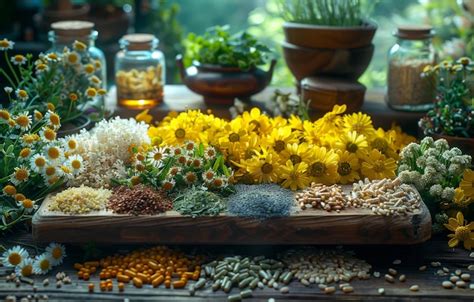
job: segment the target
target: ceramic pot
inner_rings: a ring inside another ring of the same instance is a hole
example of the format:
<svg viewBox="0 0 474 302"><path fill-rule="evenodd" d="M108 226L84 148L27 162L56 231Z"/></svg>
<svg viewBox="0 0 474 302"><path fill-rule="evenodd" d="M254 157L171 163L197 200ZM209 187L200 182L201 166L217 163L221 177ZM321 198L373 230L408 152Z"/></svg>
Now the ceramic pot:
<svg viewBox="0 0 474 302"><path fill-rule="evenodd" d="M58 132L58 137L62 138L63 137L70 135L77 134L83 129L89 130L93 127L93 123L88 116L84 115L80 116L74 120L66 123L62 125Z"/></svg>
<svg viewBox="0 0 474 302"><path fill-rule="evenodd" d="M370 45L377 29L377 25L373 22L367 21L363 25L355 27L322 26L287 22L283 26L286 42L302 47L310 48L337 49L360 48Z"/></svg>
<svg viewBox="0 0 474 302"><path fill-rule="evenodd" d="M348 79L358 79L365 71L369 65L374 53L374 44L359 48L334 49L312 48L307 48L284 42L282 44L284 57L288 67L298 82L304 78L312 76L324 75L336 77L342 77Z"/></svg>
<svg viewBox="0 0 474 302"><path fill-rule="evenodd" d="M236 67L225 67L214 65L203 65L196 63L186 69L184 66L182 55L178 55L176 59L182 82L192 91L203 96L205 103L209 105L233 105L235 99L248 100L251 96L260 92L271 82L276 60L272 60L268 72L256 67L247 71L243 71Z"/></svg>

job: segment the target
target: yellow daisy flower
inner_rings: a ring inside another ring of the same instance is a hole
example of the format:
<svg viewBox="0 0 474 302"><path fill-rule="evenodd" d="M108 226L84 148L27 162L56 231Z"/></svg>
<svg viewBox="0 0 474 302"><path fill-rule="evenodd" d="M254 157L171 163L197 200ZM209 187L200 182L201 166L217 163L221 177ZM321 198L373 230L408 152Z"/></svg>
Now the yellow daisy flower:
<svg viewBox="0 0 474 302"><path fill-rule="evenodd" d="M448 242L448 246L452 248L457 246L461 242L463 242L464 248L470 251L473 246L474 248L474 221L465 226L464 217L462 212L458 212L456 218L449 218L448 223L443 225L450 231L454 232L454 234L449 234L448 237L451 238Z"/></svg>
<svg viewBox="0 0 474 302"><path fill-rule="evenodd" d="M339 183L344 184L351 183L360 179L359 170L360 169L359 158L354 154L347 151L338 151L339 159L337 172L339 176Z"/></svg>
<svg viewBox="0 0 474 302"><path fill-rule="evenodd" d="M289 188L294 191L299 189L303 189L309 186L311 182L311 178L306 173L308 166L306 163L302 162L295 164L290 160L288 160L285 165L281 167L281 173L280 175L283 180L281 184L284 188Z"/></svg>
<svg viewBox="0 0 474 302"><path fill-rule="evenodd" d="M310 176L313 182L325 184L332 184L337 183L338 179L337 166L338 168L338 156L333 150L329 150L324 147L313 146L312 151L313 151L307 172L308 176Z"/></svg>
<svg viewBox="0 0 474 302"><path fill-rule="evenodd" d="M294 143L292 144L287 144L284 150L279 154L282 164L286 164L287 160L291 160L293 164L297 164L301 162L305 162L307 163L311 161L312 159L312 152L310 146L306 143L297 144L299 143Z"/></svg>
<svg viewBox="0 0 474 302"><path fill-rule="evenodd" d="M342 128L344 132L354 131L367 137L371 137L375 132L370 116L367 115L360 112L348 115L344 115L342 122Z"/></svg>
<svg viewBox="0 0 474 302"><path fill-rule="evenodd" d="M372 149L376 149L386 156L396 159L399 157L395 150L394 142L396 137L395 131L391 130L385 132L382 128L378 128L375 132L374 136L367 139L371 140L369 144Z"/></svg>
<svg viewBox="0 0 474 302"><path fill-rule="evenodd" d="M368 178L371 180L389 178L394 178L397 165L395 159L385 157L381 152L376 149L372 149L366 156L362 163L361 170L363 176Z"/></svg>
<svg viewBox="0 0 474 302"><path fill-rule="evenodd" d="M273 150L278 153L282 152L286 148L287 144L293 144L298 143L298 139L295 132L293 132L290 126L283 126L285 127L274 128L268 137L267 143L271 146L272 146Z"/></svg>
<svg viewBox="0 0 474 302"><path fill-rule="evenodd" d="M460 183L460 187L463 191L466 197L469 198L474 199L474 171L469 169L468 169L464 171L463 177Z"/></svg>
<svg viewBox="0 0 474 302"><path fill-rule="evenodd" d="M246 111L240 116L242 117L235 119L241 121L242 128L261 134L267 134L271 131L271 127L270 122L268 116L261 113L260 109L255 107L250 110L250 112Z"/></svg>
<svg viewBox="0 0 474 302"><path fill-rule="evenodd" d="M357 156L362 157L368 147L368 144L365 136L354 131L350 131L343 134L339 136L338 140L334 144L336 148L342 151L346 151L350 153L356 154Z"/></svg>
<svg viewBox="0 0 474 302"><path fill-rule="evenodd" d="M256 183L275 183L279 181L279 177L280 173L279 169L279 165L277 161L278 157L273 151L269 151L265 149L263 149L253 157L247 160L242 164L237 165L247 170L252 178Z"/></svg>
<svg viewBox="0 0 474 302"><path fill-rule="evenodd" d="M458 207L465 208L467 207L472 203L473 199L469 198L466 197L463 190L459 187L455 189L454 200L454 202Z"/></svg>

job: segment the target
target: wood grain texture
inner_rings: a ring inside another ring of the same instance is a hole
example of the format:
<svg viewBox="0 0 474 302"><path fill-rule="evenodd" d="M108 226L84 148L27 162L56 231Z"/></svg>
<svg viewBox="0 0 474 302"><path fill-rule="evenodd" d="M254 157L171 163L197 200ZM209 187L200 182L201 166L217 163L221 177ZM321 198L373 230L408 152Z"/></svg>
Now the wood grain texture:
<svg viewBox="0 0 474 302"><path fill-rule="evenodd" d="M100 242L109 243L148 243L171 244L228 244L232 245L249 244L398 244L402 245L419 243L428 240L431 235L431 218L427 207L423 204L419 210L406 216L386 216L376 215L367 209L347 209L338 213L319 210L307 210L296 213L289 217L268 219L263 221L249 218L222 215L215 217L185 217L174 211L170 211L160 215L142 216L119 215L106 211L98 212L81 215L70 215L48 211L51 198L47 198L33 218L33 238L40 242L48 242L52 241L68 243Z"/></svg>

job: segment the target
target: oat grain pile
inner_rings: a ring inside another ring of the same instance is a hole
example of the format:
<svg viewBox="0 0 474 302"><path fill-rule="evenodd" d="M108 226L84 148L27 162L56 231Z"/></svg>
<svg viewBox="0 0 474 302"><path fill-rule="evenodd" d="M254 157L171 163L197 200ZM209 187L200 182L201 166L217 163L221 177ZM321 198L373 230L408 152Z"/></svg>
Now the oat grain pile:
<svg viewBox="0 0 474 302"><path fill-rule="evenodd" d="M163 191L153 189L143 185L137 185L130 188L126 186L120 186L114 189L113 193L107 205L107 208L118 214L143 215L153 215L165 212L173 208L171 201Z"/></svg>
<svg viewBox="0 0 474 302"><path fill-rule="evenodd" d="M106 189L97 189L85 186L81 186L79 187L72 187L61 192L52 197L52 201L49 206L49 210L71 214L84 214L93 211L99 211L105 209L105 206L112 192Z"/></svg>

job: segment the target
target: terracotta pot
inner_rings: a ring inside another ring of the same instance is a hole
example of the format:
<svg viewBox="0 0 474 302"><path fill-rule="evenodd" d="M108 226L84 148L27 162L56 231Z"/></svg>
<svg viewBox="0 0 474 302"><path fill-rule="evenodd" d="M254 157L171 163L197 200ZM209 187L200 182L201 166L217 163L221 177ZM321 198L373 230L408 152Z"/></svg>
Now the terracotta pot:
<svg viewBox="0 0 474 302"><path fill-rule="evenodd" d="M90 11L90 5L86 3L86 4L77 5L73 5L69 8L56 9L48 8L45 9L41 12L34 16L35 21L40 29L41 33L47 33L50 29L50 25L55 22L69 20L86 20L88 15Z"/></svg>
<svg viewBox="0 0 474 302"><path fill-rule="evenodd" d="M321 75L343 77L349 79L358 79L364 73L371 61L374 51L374 44L359 48L333 49L325 49L305 48L285 42L282 45L285 60L290 70L296 79L300 81L305 77Z"/></svg>
<svg viewBox="0 0 474 302"><path fill-rule="evenodd" d="M458 137L439 134L431 134L433 135L428 135L431 136L435 140L443 138L447 141L450 147L456 147L463 151L463 153L472 156L474 159L474 138ZM420 139L424 137L422 129L419 129L419 135Z"/></svg>
<svg viewBox="0 0 474 302"><path fill-rule="evenodd" d="M307 77L301 81L300 89L302 99L306 101L310 100L310 109L323 113L331 111L335 105L339 105L346 104L348 113L358 111L363 105L366 87L356 81L338 78L318 77Z"/></svg>
<svg viewBox="0 0 474 302"><path fill-rule="evenodd" d="M58 137L64 137L70 135L77 134L83 129L89 130L93 127L93 123L90 119L90 118L85 115L83 115L70 122L68 122L62 125L58 132Z"/></svg>
<svg viewBox="0 0 474 302"><path fill-rule="evenodd" d="M104 7L100 6L93 6L91 10L91 14L87 19L95 24L95 28L99 33L100 43L106 43L116 41L120 39L120 38L127 33L130 23L130 19L129 15L120 8L113 6Z"/></svg>
<svg viewBox="0 0 474 302"><path fill-rule="evenodd" d="M225 67L214 65L204 65L196 64L186 69L184 66L182 56L178 55L176 59L182 82L191 90L196 93L202 95L206 104L215 105L233 105L235 98L243 100L247 100L253 95L261 91L271 82L276 60L272 60L268 72L258 68L253 68L248 71L243 71L236 67Z"/></svg>
<svg viewBox="0 0 474 302"><path fill-rule="evenodd" d="M361 26L353 27L322 26L287 22L283 25L285 37L287 42L298 46L310 48L343 49L364 47L370 45L378 26L372 22L366 22Z"/></svg>

